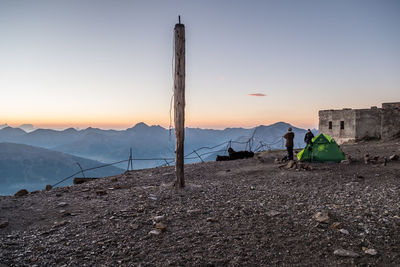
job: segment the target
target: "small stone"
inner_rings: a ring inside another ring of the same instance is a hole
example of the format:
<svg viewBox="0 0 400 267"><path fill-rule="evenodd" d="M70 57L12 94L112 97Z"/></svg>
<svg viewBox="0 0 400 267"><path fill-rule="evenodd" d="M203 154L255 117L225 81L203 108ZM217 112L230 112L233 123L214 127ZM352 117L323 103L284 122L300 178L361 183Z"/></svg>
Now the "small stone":
<svg viewBox="0 0 400 267"><path fill-rule="evenodd" d="M342 159L341 164L345 164L346 165L350 164L350 160L348 159L344 160L343 161Z"/></svg>
<svg viewBox="0 0 400 267"><path fill-rule="evenodd" d="M328 223L330 219L328 213L329 212L317 212L317 213L313 215L313 219L317 221L317 222L324 223Z"/></svg>
<svg viewBox="0 0 400 267"><path fill-rule="evenodd" d="M132 230L137 230L139 227L139 225L137 224L131 224L130 227Z"/></svg>
<svg viewBox="0 0 400 267"><path fill-rule="evenodd" d="M365 254L372 255L372 256L377 255L377 251L374 249L366 249L364 252Z"/></svg>
<svg viewBox="0 0 400 267"><path fill-rule="evenodd" d="M217 220L211 217L209 217L205 220L208 222L217 222Z"/></svg>
<svg viewBox="0 0 400 267"><path fill-rule="evenodd" d="M0 223L0 229L5 228L9 225L9 222L7 221L3 221L1 222Z"/></svg>
<svg viewBox="0 0 400 267"><path fill-rule="evenodd" d="M286 167L287 169L291 169L291 168L295 167L296 164L294 160L290 160L287 165Z"/></svg>
<svg viewBox="0 0 400 267"><path fill-rule="evenodd" d="M153 217L153 221L155 222L159 222L163 220L164 220L165 216L161 215L159 216L157 216Z"/></svg>
<svg viewBox="0 0 400 267"><path fill-rule="evenodd" d="M165 232L167 228L163 223L160 222L156 224L156 229L160 231L161 232Z"/></svg>
<svg viewBox="0 0 400 267"><path fill-rule="evenodd" d="M139 213L143 213L145 209L144 206L140 205L137 209L138 214Z"/></svg>
<svg viewBox="0 0 400 267"><path fill-rule="evenodd" d="M48 191L52 189L53 187L50 185L46 185L45 190Z"/></svg>
<svg viewBox="0 0 400 267"><path fill-rule="evenodd" d="M281 161L277 158L274 160L274 164L279 164L280 162Z"/></svg>
<svg viewBox="0 0 400 267"><path fill-rule="evenodd" d="M333 224L332 222L331 228L334 229L339 229L342 225L342 223L338 222L334 222Z"/></svg>
<svg viewBox="0 0 400 267"><path fill-rule="evenodd" d="M340 232L344 234L349 235L349 231L345 229L339 229Z"/></svg>
<svg viewBox="0 0 400 267"><path fill-rule="evenodd" d="M255 190L255 187L253 186L250 187L251 190Z"/></svg>
<svg viewBox="0 0 400 267"><path fill-rule="evenodd" d="M152 230L147 234L152 235L160 235L161 233L162 232L156 229L154 230Z"/></svg>
<svg viewBox="0 0 400 267"><path fill-rule="evenodd" d="M63 226L69 223L69 222L64 220L62 221L53 223L57 226Z"/></svg>
<svg viewBox="0 0 400 267"><path fill-rule="evenodd" d="M68 205L69 204L65 202L61 202L59 203L58 203L57 207L64 207Z"/></svg>
<svg viewBox="0 0 400 267"><path fill-rule="evenodd" d="M14 196L19 197L27 195L29 193L26 189L22 189L20 190L14 194Z"/></svg>
<svg viewBox="0 0 400 267"><path fill-rule="evenodd" d="M352 251L343 249L337 249L334 251L334 255L344 257L359 257L360 255Z"/></svg>
<svg viewBox="0 0 400 267"><path fill-rule="evenodd" d="M279 211L271 210L267 212L266 215L270 217L273 217L278 215L281 213Z"/></svg>

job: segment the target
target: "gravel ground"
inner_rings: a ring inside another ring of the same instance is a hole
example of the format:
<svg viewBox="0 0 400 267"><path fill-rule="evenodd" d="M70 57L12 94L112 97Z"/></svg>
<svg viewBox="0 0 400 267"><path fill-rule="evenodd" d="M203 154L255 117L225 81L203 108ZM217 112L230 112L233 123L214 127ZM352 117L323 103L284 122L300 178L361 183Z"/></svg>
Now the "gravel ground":
<svg viewBox="0 0 400 267"><path fill-rule="evenodd" d="M385 167L381 158L369 164L364 163L364 155L387 157L394 154L400 155L399 140L385 143L376 141L342 146L343 150L353 158L351 164L313 163L309 169L290 168L272 162L284 152L274 152L264 155L263 162L253 159L185 165L186 188L182 190L173 189L174 170L170 167L128 172L122 175L101 179L84 184L31 193L21 197L0 197L0 266L94 266L134 265L149 266L182 265L189 266L261 265L332 266L343 265L400 266L400 160L389 161Z"/></svg>

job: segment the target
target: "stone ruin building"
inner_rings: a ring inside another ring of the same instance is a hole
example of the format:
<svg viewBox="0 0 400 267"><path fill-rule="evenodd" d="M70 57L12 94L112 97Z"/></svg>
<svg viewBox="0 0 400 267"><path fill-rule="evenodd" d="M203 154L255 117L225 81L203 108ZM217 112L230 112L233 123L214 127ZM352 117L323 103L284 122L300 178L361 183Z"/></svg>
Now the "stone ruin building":
<svg viewBox="0 0 400 267"><path fill-rule="evenodd" d="M323 110L319 111L319 132L327 134L335 139L338 144L350 141L358 141L368 139L382 139L384 140L400 136L400 102L395 102L393 103L383 103L382 108L372 107L369 109L356 109L346 108L339 110Z"/></svg>

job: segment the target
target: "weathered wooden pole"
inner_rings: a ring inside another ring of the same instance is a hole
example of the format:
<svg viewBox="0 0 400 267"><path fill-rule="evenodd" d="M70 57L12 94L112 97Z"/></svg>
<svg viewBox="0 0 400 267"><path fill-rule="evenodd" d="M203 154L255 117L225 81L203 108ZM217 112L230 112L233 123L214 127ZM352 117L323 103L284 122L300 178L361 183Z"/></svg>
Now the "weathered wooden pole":
<svg viewBox="0 0 400 267"><path fill-rule="evenodd" d="M184 24L181 24L180 17L179 15L179 23L175 25L174 31L175 53L175 63L174 86L174 116L175 130L176 142L175 151L176 155L175 160L175 171L176 177L175 186L182 189L185 185L184 176L184 121L185 95L185 31Z"/></svg>

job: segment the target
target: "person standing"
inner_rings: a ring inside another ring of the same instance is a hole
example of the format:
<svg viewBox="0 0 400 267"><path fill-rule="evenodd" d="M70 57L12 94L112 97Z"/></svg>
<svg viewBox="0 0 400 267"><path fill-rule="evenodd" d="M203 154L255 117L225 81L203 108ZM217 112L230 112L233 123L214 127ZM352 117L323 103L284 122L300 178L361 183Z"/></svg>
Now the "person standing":
<svg viewBox="0 0 400 267"><path fill-rule="evenodd" d="M308 129L306 135L305 133L304 142L308 145L312 145L312 140L314 137L314 136L310 129Z"/></svg>
<svg viewBox="0 0 400 267"><path fill-rule="evenodd" d="M291 127L289 127L288 130L288 132L282 137L286 139L286 145L288 156L288 160L293 160L293 147L294 143L293 140L295 135L294 134Z"/></svg>

